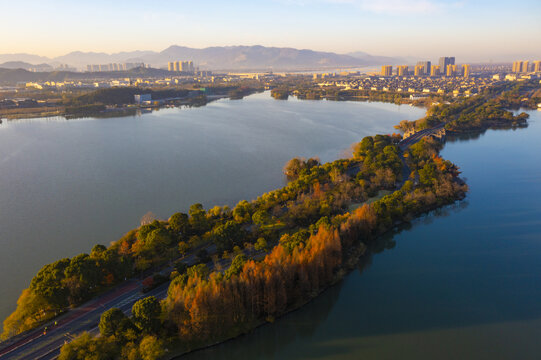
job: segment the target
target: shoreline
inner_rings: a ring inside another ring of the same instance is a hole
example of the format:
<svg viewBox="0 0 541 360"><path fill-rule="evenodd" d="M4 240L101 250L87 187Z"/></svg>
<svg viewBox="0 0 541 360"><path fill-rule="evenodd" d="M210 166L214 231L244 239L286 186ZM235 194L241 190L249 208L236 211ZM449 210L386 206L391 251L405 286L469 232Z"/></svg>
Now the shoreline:
<svg viewBox="0 0 541 360"><path fill-rule="evenodd" d="M428 206L415 210L399 221L395 221L389 229L382 232L379 230L374 234L369 237L370 241L364 242L357 240L358 244L352 247L348 245L344 249L348 255L344 257L343 264L339 266L331 282L312 293L306 298L285 311L276 315L276 320L293 311L297 311L320 295L322 293L339 282L356 267L359 261L361 256L366 253L367 247L376 239L395 229L400 225L408 223L412 220L432 211L455 203L465 198L467 190L457 189L450 198L438 198L438 200ZM197 345L192 349L184 350L169 356L168 358L176 358L190 352L195 351L214 346L252 332L257 328L264 325L268 322L274 322L275 319L273 315L272 318L260 319L253 324L249 325L249 329L235 330L239 332L237 333L206 345L198 347ZM455 174L453 180L457 184L463 185L465 183ZM394 189L392 194L400 193L402 189ZM488 129L476 130L471 129L471 132L480 132L485 131ZM436 151L437 155L441 150L440 146ZM350 213L346 211L344 215L348 217ZM434 190L429 187L428 191Z"/></svg>
<svg viewBox="0 0 541 360"><path fill-rule="evenodd" d="M331 288L337 285L347 277L350 273L356 269L362 258L370 252L370 246L362 242L351 250L345 265L338 271L335 278L332 283L322 289L307 300L290 309L272 321L262 321L258 323L253 327L248 330L207 345L188 350L183 350L177 353L169 354L161 359L165 360L177 360L186 355L196 353L237 339L249 335L258 329L267 325L272 325L274 322L279 321L290 314L301 310ZM370 244L374 243L385 236L396 232L399 228L435 211L449 207L461 202L467 197L464 193L463 196L453 201L440 206L436 206L417 215L409 221L404 221L394 224L393 228L384 232L373 239Z"/></svg>
<svg viewBox="0 0 541 360"><path fill-rule="evenodd" d="M165 360L176 360L181 358L186 355L190 354L232 341L243 336L248 336L259 328L273 323L294 312L299 311L308 304L312 302L322 294L338 284L346 278L357 266L365 255L370 252L370 246L382 238L389 234L393 234L402 227L435 211L452 206L466 199L466 193L462 193L453 201L434 206L416 215L410 220L406 220L395 223L392 228L374 237L369 243L359 242L359 244L350 249L348 257L345 264L337 272L331 284L323 288L307 300L290 309L271 321L261 321L247 331L243 331L239 333L207 345L188 350L184 350L174 354L169 354L162 359ZM461 177L456 180L465 184Z"/></svg>

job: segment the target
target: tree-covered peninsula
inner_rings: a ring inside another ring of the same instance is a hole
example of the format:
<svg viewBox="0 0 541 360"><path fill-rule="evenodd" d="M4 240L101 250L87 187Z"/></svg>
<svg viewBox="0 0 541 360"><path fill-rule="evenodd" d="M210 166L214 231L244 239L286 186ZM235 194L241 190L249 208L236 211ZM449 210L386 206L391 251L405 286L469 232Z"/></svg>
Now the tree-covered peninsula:
<svg viewBox="0 0 541 360"><path fill-rule="evenodd" d="M207 210L200 204L193 204L187 213L175 213L166 221L155 220L129 232L109 246L97 245L90 252L44 266L20 296L16 309L4 322L4 338L18 334L41 324L130 278L143 277L173 265L167 277L155 276L154 281L170 281L166 298L160 299L150 296L137 301L129 313L113 308L102 314L98 337L86 332L61 348L60 359L80 359L91 353L98 359L158 359L167 348L170 354L180 354L237 336L301 306L338 281L352 268L360 256L383 234L421 214L464 198L468 187L459 177L458 167L438 155L443 143L429 137L405 146L400 135L367 136L354 146L351 157L323 164L317 159L294 158L283 168L289 182L282 188L263 194L253 201L240 201L235 207L217 206ZM510 113L507 109L516 105L517 96L501 90L495 93L431 107L426 117L413 124L418 129L444 124L446 129L484 129L494 127L494 121L505 121L509 124L526 122L526 116Z"/></svg>
<svg viewBox="0 0 541 360"><path fill-rule="evenodd" d="M98 347L102 353L114 358L129 358L127 352L143 356L145 344L158 338L182 352L235 336L300 306L340 279L373 239L401 222L410 220L419 214L463 198L467 188L458 178L457 167L437 155L441 144L433 140L423 140L402 153L398 145L401 136L379 135L365 138L355 146L352 158L321 164L315 159L295 159L289 162L284 170L291 180L286 187L262 195L252 202L242 201L233 208L215 207L207 211L199 204L192 205L188 214L176 213L167 221L156 221L131 231L108 247L96 245L90 253L60 260L41 269L21 296L16 310L4 323L4 337L29 329L82 302L128 277L136 276L152 268L158 268L191 252L206 247L212 256L198 254L200 263L189 267L178 264L172 274L168 295L150 314L142 315L146 321L137 320L139 303L134 306L131 318L117 312L103 317L100 325L101 337L82 336L63 348L61 358L75 358L89 347ZM383 190L394 192L368 205L367 201ZM116 321L119 326L108 326L106 321ZM409 175L403 178L404 169L408 169Z"/></svg>

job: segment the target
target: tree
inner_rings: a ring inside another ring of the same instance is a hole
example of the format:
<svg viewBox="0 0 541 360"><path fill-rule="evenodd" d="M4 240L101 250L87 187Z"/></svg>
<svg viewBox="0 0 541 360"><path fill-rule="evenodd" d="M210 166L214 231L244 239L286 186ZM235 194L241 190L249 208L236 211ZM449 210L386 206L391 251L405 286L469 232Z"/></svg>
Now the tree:
<svg viewBox="0 0 541 360"><path fill-rule="evenodd" d="M237 204L233 210L233 216L235 221L239 223L243 223L248 222L251 220L251 213L252 209L251 205L248 201L244 200L242 200Z"/></svg>
<svg viewBox="0 0 541 360"><path fill-rule="evenodd" d="M227 221L225 224L219 225L212 230L210 235L212 240L216 245L218 250L220 253L226 250L230 250L236 245L241 244L245 234L241 227L237 222L233 221Z"/></svg>
<svg viewBox="0 0 541 360"><path fill-rule="evenodd" d="M45 265L32 280L30 286L30 290L37 295L41 297L55 309L62 309L68 305L68 296L69 292L63 282L65 275L64 271L70 265L70 259L63 259L51 264Z"/></svg>
<svg viewBox="0 0 541 360"><path fill-rule="evenodd" d="M119 355L118 350L115 344L102 337L93 337L89 333L85 332L69 343L62 346L58 360L113 360Z"/></svg>
<svg viewBox="0 0 541 360"><path fill-rule="evenodd" d="M71 304L77 304L87 299L100 282L101 278L101 272L96 263L88 254L81 254L72 258L69 265L65 268L64 272L65 278L63 282L69 290L69 299Z"/></svg>
<svg viewBox="0 0 541 360"><path fill-rule="evenodd" d="M182 256L186 255L186 254L190 248L190 246L187 242L183 241L180 241L178 245L179 254Z"/></svg>
<svg viewBox="0 0 541 360"><path fill-rule="evenodd" d="M252 221L256 224L261 226L266 224L269 221L270 217L268 213L266 211L262 210L257 210L252 216Z"/></svg>
<svg viewBox="0 0 541 360"><path fill-rule="evenodd" d="M297 158L293 158L287 162L283 169L283 173L291 180L294 180L298 178L304 170L309 170L314 167L320 165L320 161L319 158L308 158L310 159L301 158L295 157Z"/></svg>
<svg viewBox="0 0 541 360"><path fill-rule="evenodd" d="M260 251L266 251L267 249L267 242L264 238L260 237L261 238L258 238L256 243L255 246L255 250Z"/></svg>
<svg viewBox="0 0 541 360"><path fill-rule="evenodd" d="M202 279L206 279L211 271L208 268L205 264L197 264L199 265L195 265L188 268L186 274L187 272L188 277L198 277Z"/></svg>
<svg viewBox="0 0 541 360"><path fill-rule="evenodd" d="M161 311L161 307L159 301L153 296L151 296L146 298L138 300L132 307L132 314L134 323L142 332L147 333L156 333L160 328L161 324L160 317Z"/></svg>
<svg viewBox="0 0 541 360"><path fill-rule="evenodd" d="M139 346L139 351L141 356L143 360L154 360L158 359L163 356L165 352L163 348L163 342L153 336L145 336L142 340Z"/></svg>
<svg viewBox="0 0 541 360"><path fill-rule="evenodd" d="M120 309L116 308L112 308L102 313L99 324L100 335L107 337L114 335L122 335L122 334L129 324L130 320Z"/></svg>
<svg viewBox="0 0 541 360"><path fill-rule="evenodd" d="M201 203L197 203L190 206L189 211L189 222L192 230L199 235L204 233L208 227L208 222L206 217L206 213Z"/></svg>
<svg viewBox="0 0 541 360"><path fill-rule="evenodd" d="M178 212L174 214L169 218L168 222L171 230L178 235L179 233L182 237L186 237L189 234L190 228L189 216L187 214Z"/></svg>
<svg viewBox="0 0 541 360"><path fill-rule="evenodd" d="M243 267L247 260L246 256L243 254L238 254L233 260L229 268L226 270L225 274L225 278L228 279L232 276L235 275L239 274L242 270Z"/></svg>

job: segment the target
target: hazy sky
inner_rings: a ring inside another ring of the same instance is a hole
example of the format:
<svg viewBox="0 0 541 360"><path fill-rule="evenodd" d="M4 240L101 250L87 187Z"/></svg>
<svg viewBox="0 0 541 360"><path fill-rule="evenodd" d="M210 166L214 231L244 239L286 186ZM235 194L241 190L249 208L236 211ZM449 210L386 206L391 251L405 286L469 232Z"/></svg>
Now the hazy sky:
<svg viewBox="0 0 541 360"><path fill-rule="evenodd" d="M0 8L3 15L0 19L0 53L24 52L53 57L77 50L103 52L142 50L161 50L174 44L200 48L209 46L246 45L284 46L342 53L360 51L381 55L397 55L433 58L443 55L454 55L468 61L481 60L500 60L526 56L541 58L541 0L469 0L457 1L427 0L245 0L194 0L190 1L178 0L163 1L159 0L95 0L85 1L63 0L0 0Z"/></svg>

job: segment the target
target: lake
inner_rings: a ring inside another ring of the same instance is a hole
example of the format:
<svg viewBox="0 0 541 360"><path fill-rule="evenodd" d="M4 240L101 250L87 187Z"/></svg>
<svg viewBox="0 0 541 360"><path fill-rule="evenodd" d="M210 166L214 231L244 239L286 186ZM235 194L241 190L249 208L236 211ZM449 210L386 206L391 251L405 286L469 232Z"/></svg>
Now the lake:
<svg viewBox="0 0 541 360"><path fill-rule="evenodd" d="M4 319L15 307L18 296L38 270L45 264L89 250L97 243L108 244L139 224L140 218L149 210L164 220L177 211L186 212L191 204L200 202L207 208L217 205L234 205L242 199L251 199L285 184L281 170L286 161L295 156L318 156L324 162L342 157L351 144L368 135L393 132L393 126L404 119L414 120L424 115L424 109L383 103L275 100L266 92L238 100L220 100L199 108L165 109L135 117L67 120L63 118L4 121L0 126L0 277L2 285L0 301L0 318Z"/></svg>
<svg viewBox="0 0 541 360"><path fill-rule="evenodd" d="M488 131L477 138L449 140L441 155L459 165L471 189L464 201L432 213L414 221L412 225L382 239L370 254L361 259L358 270L351 273L335 287L330 288L308 305L271 324L259 328L250 334L209 349L192 353L182 359L316 359L325 360L368 359L539 359L541 352L541 215L541 111L530 111L530 125L527 129Z"/></svg>

